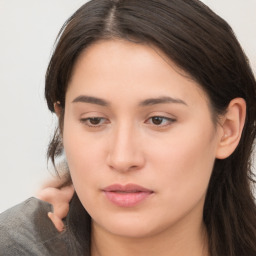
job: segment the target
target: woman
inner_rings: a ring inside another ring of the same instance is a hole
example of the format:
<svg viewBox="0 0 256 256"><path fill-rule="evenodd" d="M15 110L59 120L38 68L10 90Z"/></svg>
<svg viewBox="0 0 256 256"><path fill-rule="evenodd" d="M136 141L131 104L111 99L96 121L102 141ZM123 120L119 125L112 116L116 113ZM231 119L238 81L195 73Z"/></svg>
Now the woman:
<svg viewBox="0 0 256 256"><path fill-rule="evenodd" d="M250 165L250 158L255 135L256 107L256 88L255 79L241 48L228 24L197 0L153 0L127 1L93 0L81 7L65 24L59 34L58 41L46 74L45 95L49 109L58 115L59 125L49 147L48 156L55 163L56 158L64 154L70 176L61 187L72 183L75 189L65 221L65 230L59 234L46 216L51 206L45 202L32 199L4 213L1 218L1 228L5 233L5 238L1 233L1 250L7 255L103 255L244 255L256 255L256 209L252 192L253 180ZM21 228L15 223L19 220L25 221Z"/></svg>

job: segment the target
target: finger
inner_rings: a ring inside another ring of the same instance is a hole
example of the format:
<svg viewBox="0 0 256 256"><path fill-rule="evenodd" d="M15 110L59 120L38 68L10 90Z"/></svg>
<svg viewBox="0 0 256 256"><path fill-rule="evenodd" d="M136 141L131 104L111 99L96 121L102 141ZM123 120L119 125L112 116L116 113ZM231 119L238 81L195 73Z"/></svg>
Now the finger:
<svg viewBox="0 0 256 256"><path fill-rule="evenodd" d="M49 177L45 182L44 181L41 185L39 189L41 190L48 187L58 188L59 187L66 182L67 178L67 176L65 175L61 175L63 176L59 176Z"/></svg>
<svg viewBox="0 0 256 256"><path fill-rule="evenodd" d="M54 225L56 229L60 232L62 232L63 231L65 226L64 225L63 221L53 213L51 211L50 213L49 211L48 216Z"/></svg>
<svg viewBox="0 0 256 256"><path fill-rule="evenodd" d="M71 185L67 186L64 187L60 189L63 193L64 191L64 194L63 194L69 202L73 196L74 192L74 187L72 183Z"/></svg>
<svg viewBox="0 0 256 256"><path fill-rule="evenodd" d="M62 219L66 217L69 211L69 202L62 202L64 201L53 204L54 213L58 218Z"/></svg>
<svg viewBox="0 0 256 256"><path fill-rule="evenodd" d="M50 188L46 188L48 189L45 189L38 195L39 199L47 202L51 204L53 208L54 215L61 219L67 216L69 209L69 202L72 196L73 195L69 192L71 191L62 191L58 189Z"/></svg>
<svg viewBox="0 0 256 256"><path fill-rule="evenodd" d="M71 199L74 193L74 189L73 185L68 185L70 186L66 186L60 189L52 187L48 187L43 189L37 193L37 198L42 199L40 200L46 201L50 203L60 202L64 201L65 202L69 202Z"/></svg>
<svg viewBox="0 0 256 256"><path fill-rule="evenodd" d="M46 201L50 203L51 203L56 200L56 198L59 196L57 195L59 190L55 188L49 187L47 188L45 188L37 193L37 198L39 198L41 200Z"/></svg>
<svg viewBox="0 0 256 256"><path fill-rule="evenodd" d="M74 193L74 189L73 185L69 185L62 188L61 189L49 187L42 190L38 194L38 198L49 203L53 206L53 211L55 215L56 216L61 219L67 216L69 209L69 203Z"/></svg>
<svg viewBox="0 0 256 256"><path fill-rule="evenodd" d="M54 210L54 214L61 218L61 219L66 217L68 213L69 209L69 204L72 197L74 193L74 189L72 184L71 186L67 186L60 189L56 195L56 200L53 200L52 203Z"/></svg>

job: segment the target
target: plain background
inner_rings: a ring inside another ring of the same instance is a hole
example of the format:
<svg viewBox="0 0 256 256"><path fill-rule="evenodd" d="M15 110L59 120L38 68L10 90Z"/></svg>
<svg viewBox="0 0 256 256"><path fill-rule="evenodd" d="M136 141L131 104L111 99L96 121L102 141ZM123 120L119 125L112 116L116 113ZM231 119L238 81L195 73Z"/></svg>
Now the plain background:
<svg viewBox="0 0 256 256"><path fill-rule="evenodd" d="M44 97L44 76L51 54L56 36L63 23L72 13L86 1L74 0L0 0L0 212L34 195L44 181L52 177L53 171L47 170L46 152L48 143L56 123L56 118L48 111ZM256 74L256 0L204 0L213 10L229 22L249 58L254 71Z"/></svg>

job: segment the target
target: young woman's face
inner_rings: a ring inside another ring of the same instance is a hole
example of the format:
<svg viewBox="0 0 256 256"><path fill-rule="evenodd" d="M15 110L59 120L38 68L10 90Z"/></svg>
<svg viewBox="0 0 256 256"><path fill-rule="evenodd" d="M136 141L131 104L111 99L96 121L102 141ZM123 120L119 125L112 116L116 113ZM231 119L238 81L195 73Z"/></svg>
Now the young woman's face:
<svg viewBox="0 0 256 256"><path fill-rule="evenodd" d="M120 40L99 41L88 48L80 57L74 68L73 74L66 95L63 140L66 155L75 189L83 205L93 219L93 225L97 228L113 234L130 237L142 237L173 230L177 227L185 232L189 231L193 226L202 224L202 214L204 201L220 138L219 128L214 126L207 98L197 83L187 77L170 61L158 50L149 46Z"/></svg>

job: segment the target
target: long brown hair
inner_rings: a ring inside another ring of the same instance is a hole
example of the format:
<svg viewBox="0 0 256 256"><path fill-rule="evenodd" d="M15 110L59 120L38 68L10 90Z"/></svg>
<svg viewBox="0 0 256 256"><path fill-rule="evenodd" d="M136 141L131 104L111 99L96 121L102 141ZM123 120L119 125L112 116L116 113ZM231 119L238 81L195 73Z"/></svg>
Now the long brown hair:
<svg viewBox="0 0 256 256"><path fill-rule="evenodd" d="M60 136L64 121L65 95L73 67L78 57L85 48L96 41L102 39L121 38L127 40L132 40L138 43L150 43L162 50L179 67L186 72L199 83L208 96L211 104L212 112L216 122L219 115L224 113L229 103L233 98L240 97L245 99L247 106L246 121L239 145L230 157L222 160L216 159L209 185L205 202L203 217L208 233L210 255L215 256L226 255L231 256L256 255L256 208L252 190L254 185L251 161L253 146L256 130L256 82L247 60L230 26L222 19L201 2L196 0L92 0L84 5L67 20L59 34L55 50L51 59L46 75L45 95L49 109L54 113L54 103L59 102L63 110L59 120L59 125L51 142L48 149L48 156L55 164L55 160L62 152L62 146Z"/></svg>

